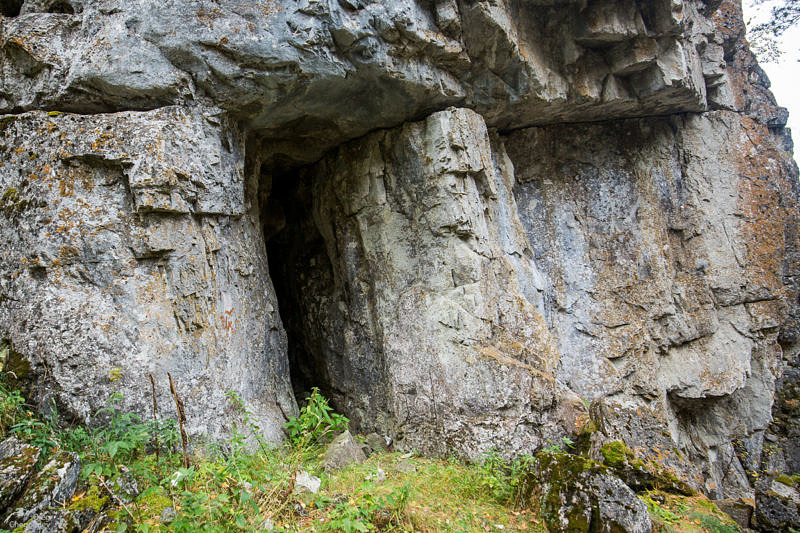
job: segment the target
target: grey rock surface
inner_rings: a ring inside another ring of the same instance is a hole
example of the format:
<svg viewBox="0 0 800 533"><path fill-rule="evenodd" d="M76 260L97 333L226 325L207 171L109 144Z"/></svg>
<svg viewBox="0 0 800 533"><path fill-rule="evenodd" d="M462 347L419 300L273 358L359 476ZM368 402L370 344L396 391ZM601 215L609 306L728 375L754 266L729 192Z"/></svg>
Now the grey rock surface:
<svg viewBox="0 0 800 533"><path fill-rule="evenodd" d="M754 522L756 526L765 531L776 531L787 532L800 527L800 491L795 487L793 482L783 481L781 476L773 472L767 472L756 485Z"/></svg>
<svg viewBox="0 0 800 533"><path fill-rule="evenodd" d="M12 436L0 443L0 513L4 512L24 490L28 481L34 472L34 468L42 452L39 448L23 442Z"/></svg>
<svg viewBox="0 0 800 533"><path fill-rule="evenodd" d="M777 326L784 320L786 305L780 269L764 269L767 262L777 266L783 258L786 228L798 217L787 174L764 191L758 169L769 169L781 155L767 152L761 139L769 136L768 129L724 110L684 119L627 121L604 125L558 126L526 130L510 135L505 143L517 175L515 194L520 209L536 262L545 276L545 314L561 355L558 377L581 396L594 399L609 398L605 415L613 420L630 420L630 425L609 421L606 428L634 447L641 446L651 455L675 454L676 446L656 447L658 436L643 431L648 422L622 413L647 408L659 422L654 433L667 432L698 467L709 449L717 449L718 461L699 476L711 491L724 477L729 485L740 483L744 496L750 486L731 441L760 438L771 419L771 399L781 357ZM755 170L743 172L740 154L746 154ZM759 262L745 260L757 254Z"/></svg>
<svg viewBox="0 0 800 533"><path fill-rule="evenodd" d="M368 429L392 428L396 446L441 454L452 448L474 458L490 446L521 452L545 443L531 429L548 427L550 440L575 432L575 420L585 408L580 399L554 379L559 358L536 298L525 298L520 283L538 283L541 278L534 263L525 260L528 246L512 195L513 173L500 144L496 151L482 118L470 110L451 109L395 130L376 133L344 146L298 176L299 187L282 201L288 213L286 227L269 249L288 256L277 278L286 291L284 312L287 323L303 328L306 356L295 361L306 380L325 375L335 404L342 407L358 425ZM293 221L293 213L306 217Z"/></svg>
<svg viewBox="0 0 800 533"><path fill-rule="evenodd" d="M225 393L239 396L268 441L281 441L284 421L298 412L294 394L318 385L360 432L389 435L397 448L476 457L493 446L507 455L529 453L580 431L592 413L604 440L622 439L640 456L663 465L715 498L749 496L764 464L792 470L797 464L796 366L800 345L800 243L797 200L800 192L785 118L745 41L741 5L737 0L527 0L297 0L26 0L3 3L0 27L0 197L0 352L33 402L90 424L112 393L123 393L123 410L150 412L149 374L155 378L162 414L172 405L166 374L172 374L184 403L193 442L227 436L238 412Z"/></svg>
<svg viewBox="0 0 800 533"><path fill-rule="evenodd" d="M240 2L232 0L210 3L186 0L127 2L25 0L18 16L1 21L0 67L4 79L0 110L8 112L37 109L96 112L140 109L211 100L262 133L272 153L310 162L327 148L380 127L392 126L453 104L475 107L494 126L505 128L564 121L705 110L711 106L730 105L723 96L727 80L723 47L705 3L699 0L656 0L648 3L603 1L533 2L442 0L427 2L404 0L390 2L317 0ZM350 112L341 114L342 103Z"/></svg>
<svg viewBox="0 0 800 533"><path fill-rule="evenodd" d="M63 451L54 454L32 478L21 498L14 503L13 508L3 519L3 525L8 529L14 529L24 525L34 519L41 524L41 530L47 530L47 523L54 521L59 522L68 518L57 513L52 515L45 512L52 507L62 507L71 499L74 494L81 468L81 463L77 454Z"/></svg>
<svg viewBox="0 0 800 533"><path fill-rule="evenodd" d="M538 506L540 514L544 519L549 531L554 532L587 533L591 531L637 533L650 533L653 528L646 504L624 483L599 464L579 456L564 454L539 454L536 475L537 482L534 494L534 504Z"/></svg>
<svg viewBox="0 0 800 533"><path fill-rule="evenodd" d="M382 452L387 451L390 444L391 440L384 436L378 434L378 433L373 432L365 436L365 443L371 453L374 452Z"/></svg>
<svg viewBox="0 0 800 533"><path fill-rule="evenodd" d="M81 531L77 520L71 511L62 509L49 509L37 513L19 529L23 533L73 533Z"/></svg>
<svg viewBox="0 0 800 533"><path fill-rule="evenodd" d="M367 458L361 443L355 440L348 430L336 436L327 446L324 456L323 465L326 471L333 471L341 469L351 464L358 464L364 462ZM310 479L306 479L309 486L313 484L318 489L317 481Z"/></svg>
<svg viewBox="0 0 800 533"><path fill-rule="evenodd" d="M148 374L154 375L161 409L172 407L166 373L171 372L187 409L191 433L220 437L230 425L234 408L224 395L231 389L246 402L271 440L280 440L283 420L296 409L289 387L285 356L285 340L268 274L257 210L245 202L246 176L241 135L213 110L170 107L152 111L89 116L35 112L5 117L0 128L0 151L4 164L0 169L0 227L5 239L1 253L0 337L10 339L13 349L30 357L33 373L48 377L39 381L38 394L54 399L64 412L88 421L114 392L123 391L123 409L150 404Z"/></svg>
<svg viewBox="0 0 800 533"><path fill-rule="evenodd" d="M713 501L720 511L722 511L729 515L744 532L751 528L754 509L753 500L745 500L741 498L732 498Z"/></svg>
<svg viewBox="0 0 800 533"><path fill-rule="evenodd" d="M297 474L295 479L294 494L301 494L307 493L311 494L318 494L321 484L321 479L308 473L304 470L300 470Z"/></svg>
<svg viewBox="0 0 800 533"><path fill-rule="evenodd" d="M161 522L165 524L169 524L174 521L177 517L177 513L175 509L171 507L166 507L162 512L159 518Z"/></svg>

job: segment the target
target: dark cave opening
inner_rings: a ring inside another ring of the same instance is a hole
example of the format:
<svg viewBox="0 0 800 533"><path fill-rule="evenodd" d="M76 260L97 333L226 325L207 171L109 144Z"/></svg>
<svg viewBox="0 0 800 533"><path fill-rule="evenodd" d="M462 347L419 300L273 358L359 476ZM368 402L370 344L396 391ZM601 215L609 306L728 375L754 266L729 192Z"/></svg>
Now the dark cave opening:
<svg viewBox="0 0 800 533"><path fill-rule="evenodd" d="M75 14L73 6L69 3L65 1L60 1L52 4L48 9L48 13L61 14Z"/></svg>
<svg viewBox="0 0 800 533"><path fill-rule="evenodd" d="M0 0L0 12L3 16L8 17L15 17L19 16L24 0Z"/></svg>
<svg viewBox="0 0 800 533"><path fill-rule="evenodd" d="M336 409L336 391L331 379L327 362L323 329L319 323L318 302L310 298L321 284L327 287L332 281L331 269L324 242L313 221L311 184L302 171L294 170L277 173L264 173L260 190L261 218L267 252L270 275L278 301L278 310L288 341L288 355L292 387L299 405L303 405L312 388L317 387Z"/></svg>

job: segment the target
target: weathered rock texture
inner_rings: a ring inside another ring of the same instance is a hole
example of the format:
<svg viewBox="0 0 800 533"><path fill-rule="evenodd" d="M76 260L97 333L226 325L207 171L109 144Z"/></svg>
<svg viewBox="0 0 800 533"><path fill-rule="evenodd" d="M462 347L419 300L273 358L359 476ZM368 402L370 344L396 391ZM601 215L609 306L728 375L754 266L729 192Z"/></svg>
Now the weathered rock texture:
<svg viewBox="0 0 800 533"><path fill-rule="evenodd" d="M778 108L743 37L741 6L734 0L400 0L202 1L0 0L0 144L0 350L35 400L87 421L114 391L123 393L127 407L144 412L150 403L148 373L155 377L160 406L168 405L167 372L174 376L194 436L224 436L236 412L224 396L231 389L248 405L265 435L279 441L282 421L296 412L294 394L319 385L359 428L391 436L397 446L474 457L492 446L511 454L529 452L580 430L591 414L600 430L592 442L623 440L641 456L671 468L695 486L720 497L751 495L766 434L773 451L769 464L797 468L796 372L781 375L798 354L798 186L784 110ZM771 429L776 382L780 400Z"/></svg>

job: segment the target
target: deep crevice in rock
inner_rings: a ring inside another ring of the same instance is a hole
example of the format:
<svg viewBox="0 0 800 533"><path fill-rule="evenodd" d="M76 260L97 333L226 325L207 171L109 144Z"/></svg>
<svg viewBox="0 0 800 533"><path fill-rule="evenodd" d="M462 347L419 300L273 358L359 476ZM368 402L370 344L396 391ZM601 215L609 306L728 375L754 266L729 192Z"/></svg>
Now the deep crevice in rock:
<svg viewBox="0 0 800 533"><path fill-rule="evenodd" d="M74 9L70 3L63 1L52 3L52 5L47 9L47 13L62 14L73 14L75 13Z"/></svg>
<svg viewBox="0 0 800 533"><path fill-rule="evenodd" d="M309 180L302 177L302 171L292 170L263 175L260 193L261 215L271 278L279 304L279 314L288 339L288 355L292 387L298 403L303 403L313 387L317 387L335 404L336 391L329 374L325 353L321 327L314 328L305 317L314 315L313 302L308 301L305 295L314 293L314 284L329 285L332 281L331 269L324 241L308 215L312 207L312 197Z"/></svg>
<svg viewBox="0 0 800 533"><path fill-rule="evenodd" d="M0 12L3 16L10 17L15 17L19 16L24 0L0 0Z"/></svg>

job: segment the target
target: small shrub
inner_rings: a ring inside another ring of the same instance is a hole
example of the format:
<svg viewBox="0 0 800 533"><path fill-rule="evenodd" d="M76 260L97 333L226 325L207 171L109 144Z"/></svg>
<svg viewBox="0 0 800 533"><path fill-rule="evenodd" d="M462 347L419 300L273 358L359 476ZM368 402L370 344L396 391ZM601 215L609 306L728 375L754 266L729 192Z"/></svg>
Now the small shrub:
<svg viewBox="0 0 800 533"><path fill-rule="evenodd" d="M541 451L545 453L553 454L562 453L566 453L566 448L574 449L574 441L567 437L562 437L559 443L555 443L548 439L548 446L543 447Z"/></svg>
<svg viewBox="0 0 800 533"><path fill-rule="evenodd" d="M157 440L158 446L168 453L173 450L178 441L178 434L175 421L170 419L142 421L138 415L121 411L118 406L122 399L120 394L116 393L111 396L105 407L98 410L97 416L108 416L108 423L91 430L81 427L67 430L61 433L60 438L66 448L80 453L84 463L82 474L85 479L93 475L114 476L147 452L148 445Z"/></svg>
<svg viewBox="0 0 800 533"><path fill-rule="evenodd" d="M0 385L0 431L4 438L12 426L17 424L25 413L23 408L24 400L19 390L10 391Z"/></svg>
<svg viewBox="0 0 800 533"><path fill-rule="evenodd" d="M499 504L518 504L525 482L535 463L536 459L529 455L521 455L510 461L504 460L496 450L492 449L483 454L484 460L481 466L482 476L480 482L482 489L488 492Z"/></svg>
<svg viewBox="0 0 800 533"><path fill-rule="evenodd" d="M290 443L299 448L312 446L330 438L333 434L346 430L350 420L342 415L335 413L319 390L315 386L307 399L307 403L300 411L299 416L290 418L284 426L287 430Z"/></svg>

